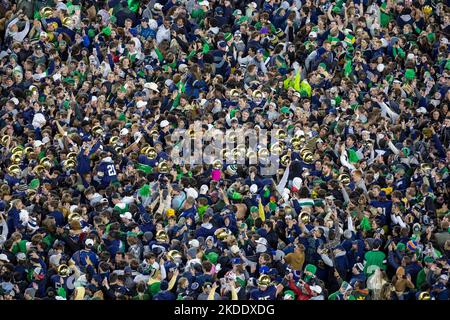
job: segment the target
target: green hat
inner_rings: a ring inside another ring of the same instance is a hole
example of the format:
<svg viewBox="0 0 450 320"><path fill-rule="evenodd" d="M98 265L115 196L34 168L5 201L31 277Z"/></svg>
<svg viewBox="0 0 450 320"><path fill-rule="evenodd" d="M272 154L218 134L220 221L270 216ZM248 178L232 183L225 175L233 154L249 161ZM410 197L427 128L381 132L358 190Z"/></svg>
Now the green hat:
<svg viewBox="0 0 450 320"><path fill-rule="evenodd" d="M138 164L137 166L137 170L143 171L143 172L147 174L152 173L153 168L151 166L144 164ZM145 187L144 185L143 189ZM145 193L145 188L144 191Z"/></svg>
<svg viewBox="0 0 450 320"><path fill-rule="evenodd" d="M224 38L226 42L230 41L233 37L233 36L232 34L228 32L229 33L225 33L224 36Z"/></svg>
<svg viewBox="0 0 450 320"><path fill-rule="evenodd" d="M433 43L435 42L436 38L436 34L432 32L433 33L428 33L427 36L428 40Z"/></svg>
<svg viewBox="0 0 450 320"><path fill-rule="evenodd" d="M286 114L291 114L292 112L289 107L285 106L283 106L280 110L281 113Z"/></svg>
<svg viewBox="0 0 450 320"><path fill-rule="evenodd" d="M404 147L401 149L403 153L407 158L410 154L410 149L406 147Z"/></svg>
<svg viewBox="0 0 450 320"><path fill-rule="evenodd" d="M317 270L317 267L316 266L311 264L307 264L305 268L305 272L308 272L306 271L313 273L311 274L315 274Z"/></svg>
<svg viewBox="0 0 450 320"><path fill-rule="evenodd" d="M242 15L242 11L238 9L235 9L232 14L233 16Z"/></svg>
<svg viewBox="0 0 450 320"><path fill-rule="evenodd" d="M406 249L406 245L404 243L400 242L399 242L396 247L397 249L397 250L401 251L405 251Z"/></svg>
<svg viewBox="0 0 450 320"><path fill-rule="evenodd" d="M234 191L231 196L232 199L234 200L238 200L242 199L242 195L239 193L235 191Z"/></svg>
<svg viewBox="0 0 450 320"><path fill-rule="evenodd" d="M405 78L409 80L413 80L415 77L415 71L412 69L406 69L405 74Z"/></svg>
<svg viewBox="0 0 450 320"><path fill-rule="evenodd" d="M94 38L96 33L94 29L90 28L88 31L88 37L90 38Z"/></svg>
<svg viewBox="0 0 450 320"><path fill-rule="evenodd" d="M429 256L427 256L424 258L424 262L427 263L433 263L435 261L433 257Z"/></svg>
<svg viewBox="0 0 450 320"><path fill-rule="evenodd" d="M28 187L31 189L35 189L39 187L40 183L39 179L36 178L34 179L29 183Z"/></svg>
<svg viewBox="0 0 450 320"><path fill-rule="evenodd" d="M218 259L218 254L215 252L209 252L206 256L207 260L213 264L216 264Z"/></svg>
<svg viewBox="0 0 450 320"><path fill-rule="evenodd" d="M100 31L107 36L111 35L111 28L108 26L105 27Z"/></svg>
<svg viewBox="0 0 450 320"><path fill-rule="evenodd" d="M287 290L284 292L284 296L288 295L292 297L294 300L295 298L295 293L291 290Z"/></svg>
<svg viewBox="0 0 450 320"><path fill-rule="evenodd" d="M259 211L258 207L254 206L253 205L250 209L250 212L258 212Z"/></svg>
<svg viewBox="0 0 450 320"><path fill-rule="evenodd" d="M320 63L318 67L320 67L326 70L327 68L326 64L322 62L323 63Z"/></svg>
<svg viewBox="0 0 450 320"><path fill-rule="evenodd" d="M278 207L276 202L269 202L268 206L269 206L270 211L275 211L277 207Z"/></svg>

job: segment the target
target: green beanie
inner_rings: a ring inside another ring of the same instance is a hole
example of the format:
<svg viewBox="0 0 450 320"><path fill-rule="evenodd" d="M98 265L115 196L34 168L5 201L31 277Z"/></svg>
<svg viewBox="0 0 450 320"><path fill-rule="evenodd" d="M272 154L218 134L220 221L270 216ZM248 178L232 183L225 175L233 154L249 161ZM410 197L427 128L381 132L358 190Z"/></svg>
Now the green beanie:
<svg viewBox="0 0 450 320"><path fill-rule="evenodd" d="M105 27L100 31L107 36L111 35L111 28L108 26Z"/></svg>
<svg viewBox="0 0 450 320"><path fill-rule="evenodd" d="M397 249L397 250L401 251L405 251L406 249L406 245L404 243L400 242L399 242L396 247Z"/></svg>
<svg viewBox="0 0 450 320"><path fill-rule="evenodd" d="M413 80L415 77L415 71L412 69L406 69L405 74L405 78L409 80Z"/></svg>
<svg viewBox="0 0 450 320"><path fill-rule="evenodd" d="M206 255L206 259L213 264L216 264L218 259L218 254L215 252L210 252Z"/></svg>
<svg viewBox="0 0 450 320"><path fill-rule="evenodd" d="M226 42L227 40L227 42L231 40L233 37L233 35L232 34L228 32L229 33L225 33L224 38Z"/></svg>
<svg viewBox="0 0 450 320"><path fill-rule="evenodd" d="M307 264L305 268L305 272L307 271L313 273L311 274L315 274L317 270L317 267L316 266L311 264Z"/></svg>
<svg viewBox="0 0 450 320"><path fill-rule="evenodd" d="M28 187L31 189L35 189L39 187L40 183L39 179L36 178L34 179L29 183Z"/></svg>

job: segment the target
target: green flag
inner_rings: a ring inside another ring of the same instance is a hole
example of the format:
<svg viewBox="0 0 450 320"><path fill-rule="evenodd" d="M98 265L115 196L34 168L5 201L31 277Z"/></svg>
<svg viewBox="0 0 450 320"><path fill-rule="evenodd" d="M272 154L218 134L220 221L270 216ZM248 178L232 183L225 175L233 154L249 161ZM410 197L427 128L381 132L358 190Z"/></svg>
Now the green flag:
<svg viewBox="0 0 450 320"><path fill-rule="evenodd" d="M344 76L348 77L351 74L352 70L352 62L353 61L349 60L345 63L344 68Z"/></svg>
<svg viewBox="0 0 450 320"><path fill-rule="evenodd" d="M368 218L367 217L363 217L362 222L361 220L360 226L363 231L370 231L372 228Z"/></svg>
<svg viewBox="0 0 450 320"><path fill-rule="evenodd" d="M160 48L155 47L155 49L154 49L159 61L161 62L165 59L164 58L160 50L158 49Z"/></svg>
<svg viewBox="0 0 450 320"><path fill-rule="evenodd" d="M147 184L145 185L139 189L139 195L143 197L148 197L150 194L150 186Z"/></svg>

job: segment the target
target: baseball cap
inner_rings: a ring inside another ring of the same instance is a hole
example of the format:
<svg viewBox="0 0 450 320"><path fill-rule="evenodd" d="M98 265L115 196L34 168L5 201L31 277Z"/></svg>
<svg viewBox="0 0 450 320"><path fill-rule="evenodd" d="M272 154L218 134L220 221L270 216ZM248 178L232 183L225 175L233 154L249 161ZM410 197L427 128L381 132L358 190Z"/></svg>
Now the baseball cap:
<svg viewBox="0 0 450 320"><path fill-rule="evenodd" d="M36 148L37 148L43 145L44 143L40 140L35 140L33 144L33 147Z"/></svg>
<svg viewBox="0 0 450 320"><path fill-rule="evenodd" d="M122 214L121 213L120 217L123 218L130 220L132 219L132 216L130 212L126 212Z"/></svg>
<svg viewBox="0 0 450 320"><path fill-rule="evenodd" d="M161 120L160 127L162 128L167 127L169 125L169 121L167 120L163 120L162 122Z"/></svg>
<svg viewBox="0 0 450 320"><path fill-rule="evenodd" d="M256 239L256 243L261 244L267 246L268 243L266 239L262 237L260 238L257 240Z"/></svg>

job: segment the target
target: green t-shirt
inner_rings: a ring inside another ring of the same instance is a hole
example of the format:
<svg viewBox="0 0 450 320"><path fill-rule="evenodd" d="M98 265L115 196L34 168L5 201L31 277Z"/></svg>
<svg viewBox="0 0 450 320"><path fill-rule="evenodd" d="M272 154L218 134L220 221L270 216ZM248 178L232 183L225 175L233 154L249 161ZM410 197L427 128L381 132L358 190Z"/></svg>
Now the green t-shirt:
<svg viewBox="0 0 450 320"><path fill-rule="evenodd" d="M143 295L137 295L132 298L132 300L150 300L150 295L146 294L141 294Z"/></svg>
<svg viewBox="0 0 450 320"><path fill-rule="evenodd" d="M392 15L390 13L388 14L382 11L380 11L380 23L382 28L388 27L387 26L391 20L392 19ZM384 10L386 9L387 3L385 2L381 5L381 9Z"/></svg>
<svg viewBox="0 0 450 320"><path fill-rule="evenodd" d="M383 270L385 270L386 266L384 260L385 262L386 256L384 252L378 251L373 250L368 252L365 255L366 264L365 265L364 272L367 274L371 274L374 272L369 269L369 266L377 266Z"/></svg>

